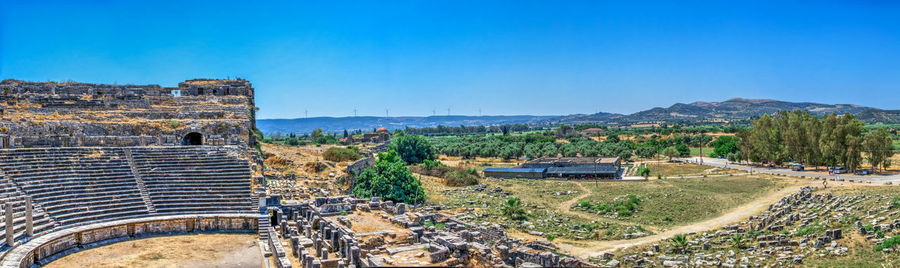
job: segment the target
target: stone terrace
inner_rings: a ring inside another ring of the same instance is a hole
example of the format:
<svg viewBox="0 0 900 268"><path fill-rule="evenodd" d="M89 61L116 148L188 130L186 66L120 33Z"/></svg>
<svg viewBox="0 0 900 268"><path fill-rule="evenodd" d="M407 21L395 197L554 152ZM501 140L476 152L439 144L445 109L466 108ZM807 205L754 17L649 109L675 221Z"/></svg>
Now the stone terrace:
<svg viewBox="0 0 900 268"><path fill-rule="evenodd" d="M229 147L192 146L188 147L138 147L132 148L110 147L103 148L93 147L14 149L0 150L0 189L6 220L0 232L7 238L2 244L4 250L40 235L77 226L123 219L168 215L231 213L254 213L258 210L251 194L249 163L237 157L240 151Z"/></svg>

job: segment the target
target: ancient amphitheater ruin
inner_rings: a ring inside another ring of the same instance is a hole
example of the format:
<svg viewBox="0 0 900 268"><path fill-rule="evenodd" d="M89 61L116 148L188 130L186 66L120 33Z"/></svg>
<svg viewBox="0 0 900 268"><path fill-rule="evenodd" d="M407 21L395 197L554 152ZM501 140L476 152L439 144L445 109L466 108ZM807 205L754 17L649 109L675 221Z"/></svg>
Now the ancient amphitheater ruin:
<svg viewBox="0 0 900 268"><path fill-rule="evenodd" d="M135 237L164 234L200 232L255 232L258 219L258 201L252 194L249 147L254 143L250 131L254 124L253 88L247 80L193 80L182 82L176 89L157 86L105 85L77 83L45 83L5 80L0 85L0 174L4 220L0 229L3 235L0 251L3 267L26 267L45 264L59 257L81 249Z"/></svg>
<svg viewBox="0 0 900 268"><path fill-rule="evenodd" d="M508 237L499 226L472 225L441 214L439 208L410 206L377 199L359 199L352 196L318 197L308 200L281 200L278 194L268 195L254 139L254 89L247 80L196 79L183 82L172 88L153 85L113 85L5 80L0 83L0 187L3 218L0 222L0 254L2 267L24 267L41 266L80 250L141 237L212 232L239 233L258 233L260 249L265 257L259 264L268 267L308 267L437 266L501 267L516 266L593 266L587 262L553 254L549 243L528 242Z"/></svg>

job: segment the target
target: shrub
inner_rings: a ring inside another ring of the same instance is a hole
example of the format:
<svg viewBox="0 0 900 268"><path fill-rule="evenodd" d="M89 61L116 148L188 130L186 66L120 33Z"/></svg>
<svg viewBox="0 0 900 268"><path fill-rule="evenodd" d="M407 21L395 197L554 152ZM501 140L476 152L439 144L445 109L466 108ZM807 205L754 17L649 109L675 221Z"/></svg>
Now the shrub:
<svg viewBox="0 0 900 268"><path fill-rule="evenodd" d="M444 165L438 161L430 160L426 160L421 164L410 167L410 170L416 173L436 177L442 178L444 185L453 187L475 185L479 183L478 180L477 170L472 169L466 170L455 167L451 167Z"/></svg>
<svg viewBox="0 0 900 268"><path fill-rule="evenodd" d="M556 236L552 234L549 234L545 235L545 238L549 241L553 241L556 237Z"/></svg>
<svg viewBox="0 0 900 268"><path fill-rule="evenodd" d="M436 151L428 140L419 135L401 135L398 137L394 138L389 147L390 150L396 151L403 161L409 164L414 164L421 163L426 160L433 160L435 157Z"/></svg>
<svg viewBox="0 0 900 268"><path fill-rule="evenodd" d="M596 210L601 214L607 214L614 213L620 217L625 217L632 216L634 212L638 210L641 200L635 195L630 194L626 196L617 198L616 200L611 203L601 203L594 205L586 201L579 202L577 206L579 207Z"/></svg>
<svg viewBox="0 0 900 268"><path fill-rule="evenodd" d="M507 200L502 209L502 214L512 220L522 220L526 219L526 213L523 207L519 198L513 197L507 198Z"/></svg>
<svg viewBox="0 0 900 268"><path fill-rule="evenodd" d="M744 236L741 234L734 234L730 237L729 241L732 245L734 247L739 249L744 247L745 243Z"/></svg>
<svg viewBox="0 0 900 268"><path fill-rule="evenodd" d="M425 193L420 181L414 177L403 161L395 151L389 150L387 152L379 154L374 166L363 170L356 178L356 183L351 192L357 196L363 198L378 196L388 200L413 204L421 202L425 200Z"/></svg>
<svg viewBox="0 0 900 268"><path fill-rule="evenodd" d="M333 147L326 150L323 154L323 158L327 160L337 162L348 161L352 161L362 158L358 151L355 147Z"/></svg>
<svg viewBox="0 0 900 268"><path fill-rule="evenodd" d="M616 209L616 214L621 217L627 217L632 215L632 211L627 208L628 207L622 206L617 206Z"/></svg>
<svg viewBox="0 0 900 268"><path fill-rule="evenodd" d="M445 177L443 181L446 186L456 187L459 186L467 186L474 185L478 184L478 178L470 173L464 173L457 171L452 171L449 176Z"/></svg>
<svg viewBox="0 0 900 268"><path fill-rule="evenodd" d="M679 253L683 253L687 247L688 245L688 239L686 235L682 234L679 234L674 236L671 240L673 246Z"/></svg>
<svg viewBox="0 0 900 268"><path fill-rule="evenodd" d="M639 167L637 171L638 175L639 175L646 178L647 177L649 176L651 172L650 168L645 165L643 165Z"/></svg>
<svg viewBox="0 0 900 268"><path fill-rule="evenodd" d="M301 141L296 138L292 137L285 139L285 144L292 146L297 146L301 145Z"/></svg>
<svg viewBox="0 0 900 268"><path fill-rule="evenodd" d="M815 224L811 225L803 226L796 231L796 235L803 236L814 234L823 230L824 230L824 227L820 224Z"/></svg>
<svg viewBox="0 0 900 268"><path fill-rule="evenodd" d="M423 160L422 167L429 170L444 166L446 166L444 164L439 161L429 159L424 161Z"/></svg>
<svg viewBox="0 0 900 268"><path fill-rule="evenodd" d="M900 236L893 236L893 237L886 239L883 240L882 243L875 245L875 251L881 252L884 249L894 248L900 246Z"/></svg>

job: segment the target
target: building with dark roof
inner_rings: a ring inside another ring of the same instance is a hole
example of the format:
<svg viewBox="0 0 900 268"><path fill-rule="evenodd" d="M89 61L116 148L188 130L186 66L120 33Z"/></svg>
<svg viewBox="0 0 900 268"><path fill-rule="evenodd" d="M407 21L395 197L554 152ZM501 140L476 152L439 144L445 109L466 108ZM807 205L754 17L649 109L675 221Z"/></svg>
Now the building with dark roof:
<svg viewBox="0 0 900 268"><path fill-rule="evenodd" d="M544 158L540 158L529 161L515 168L488 168L484 170L484 175L489 177L506 178L580 178L603 179L616 179L620 178L621 166L621 160L617 157L548 157Z"/></svg>

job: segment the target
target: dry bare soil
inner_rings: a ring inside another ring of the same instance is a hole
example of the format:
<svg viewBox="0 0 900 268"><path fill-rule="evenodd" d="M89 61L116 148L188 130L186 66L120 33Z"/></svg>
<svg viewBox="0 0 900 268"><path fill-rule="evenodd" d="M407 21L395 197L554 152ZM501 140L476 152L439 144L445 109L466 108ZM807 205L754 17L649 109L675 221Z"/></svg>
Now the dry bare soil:
<svg viewBox="0 0 900 268"><path fill-rule="evenodd" d="M49 268L87 267L259 267L262 263L262 257L258 248L256 235L228 234L201 234L194 235L159 237L141 239L122 242L82 251L66 256L45 266Z"/></svg>

